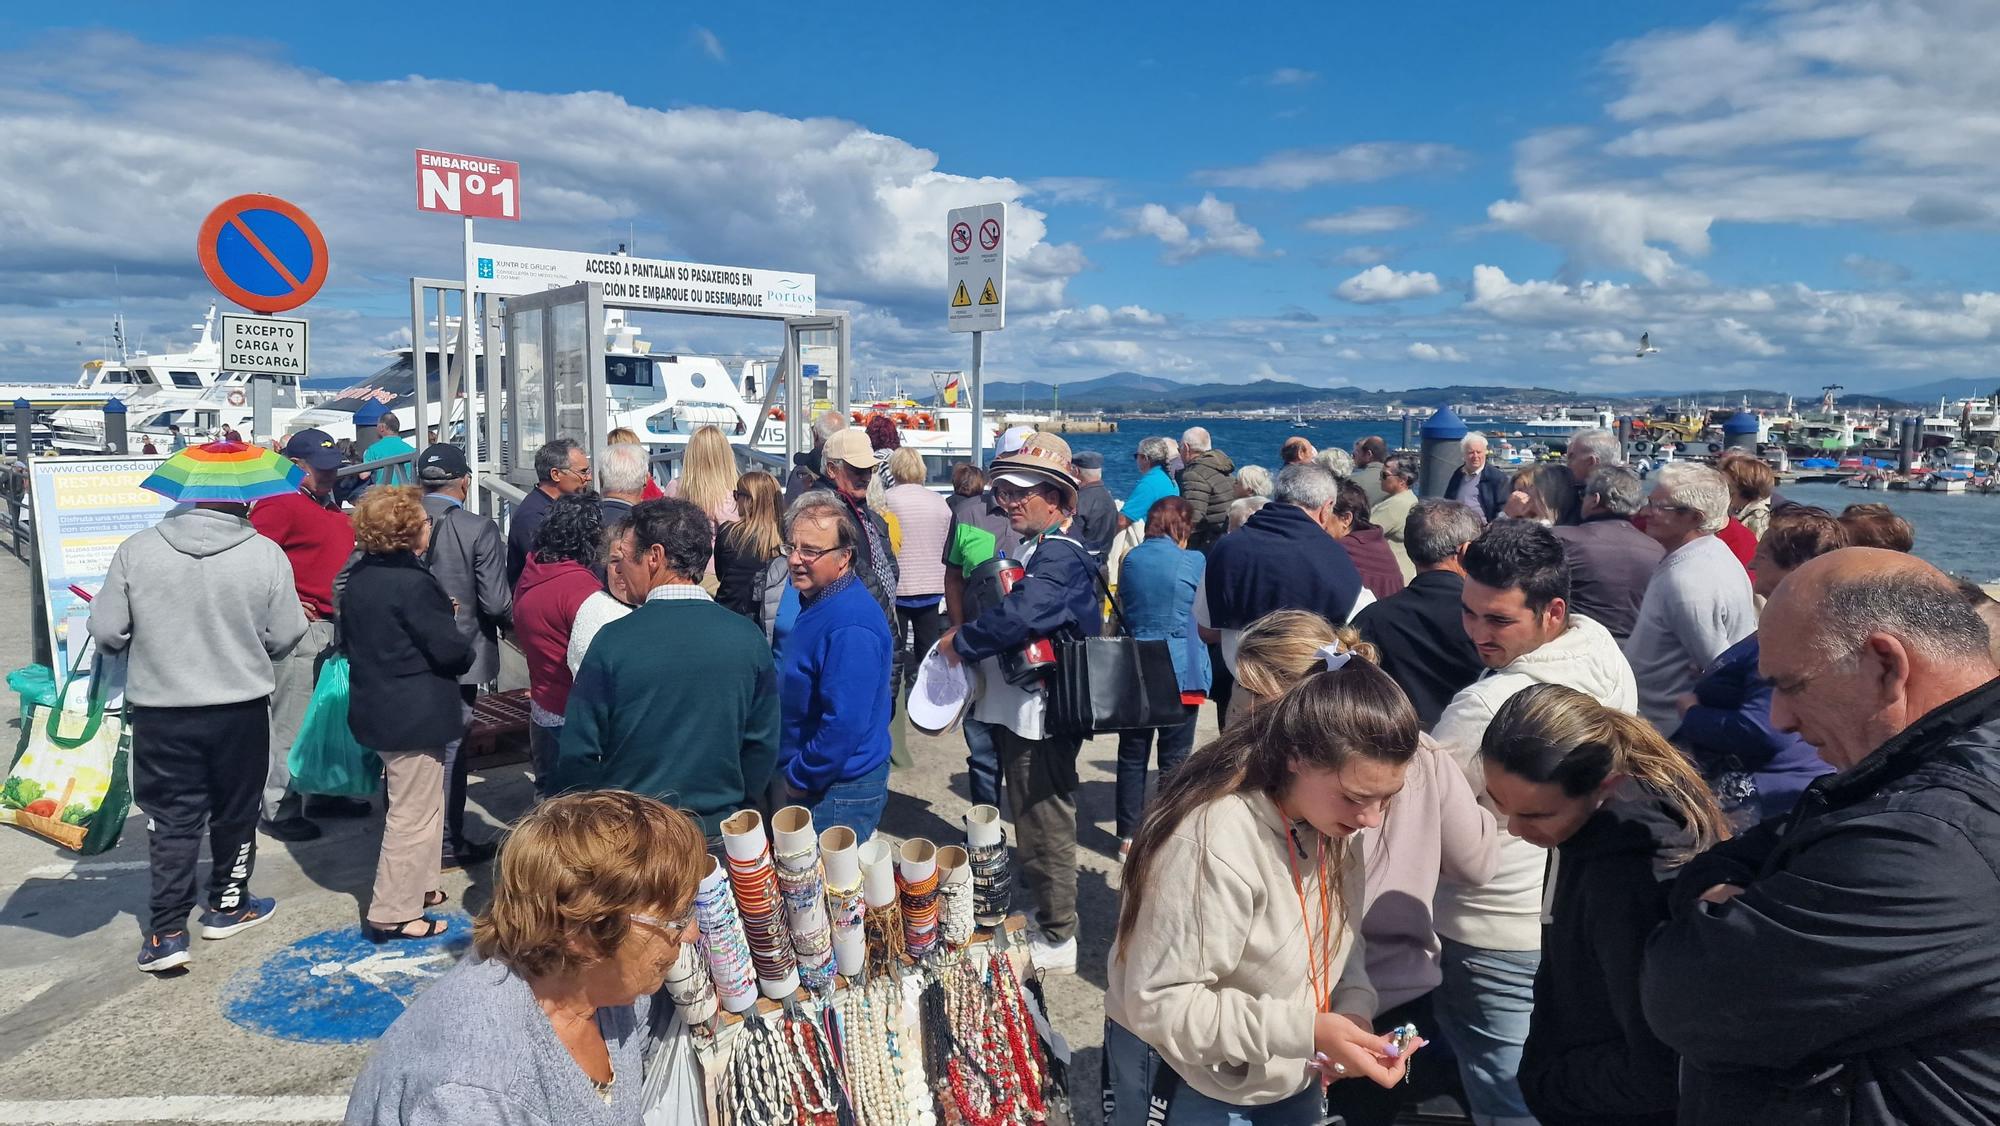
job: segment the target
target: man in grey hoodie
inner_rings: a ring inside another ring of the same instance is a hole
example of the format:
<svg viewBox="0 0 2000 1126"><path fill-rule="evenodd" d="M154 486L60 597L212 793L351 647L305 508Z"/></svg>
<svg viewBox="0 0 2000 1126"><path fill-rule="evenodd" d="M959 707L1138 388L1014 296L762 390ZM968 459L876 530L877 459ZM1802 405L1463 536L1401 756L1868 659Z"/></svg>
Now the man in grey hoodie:
<svg viewBox="0 0 2000 1126"><path fill-rule="evenodd" d="M202 830L207 826L212 856L206 909L199 915L202 938L224 939L269 919L276 901L250 895L261 794L269 763L269 698L275 687L273 658L291 650L308 630L289 562L281 549L252 528L245 504L203 504L177 506L154 527L132 535L117 550L91 609L89 632L103 650L128 654L127 696L133 733L131 772L135 801L152 818L150 916L137 963L142 971L159 972L188 964L187 917L196 905L196 877Z"/></svg>

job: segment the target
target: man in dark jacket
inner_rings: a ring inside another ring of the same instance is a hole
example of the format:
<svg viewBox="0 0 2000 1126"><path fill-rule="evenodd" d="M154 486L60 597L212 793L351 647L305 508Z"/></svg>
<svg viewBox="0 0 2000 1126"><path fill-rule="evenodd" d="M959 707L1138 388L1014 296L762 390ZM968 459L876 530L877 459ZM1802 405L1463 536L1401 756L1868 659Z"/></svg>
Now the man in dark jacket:
<svg viewBox="0 0 2000 1126"><path fill-rule="evenodd" d="M1079 484L1075 517L1069 533L1087 548L1100 562L1118 531L1119 509L1102 482L1103 455L1095 451L1079 451L1074 456L1074 465Z"/></svg>
<svg viewBox="0 0 2000 1126"><path fill-rule="evenodd" d="M538 448L534 456L537 484L514 510L510 522L507 540L506 578L509 590L517 582L535 542L535 537L553 502L558 497L583 491L591 487L593 471L588 453L571 438L556 438Z"/></svg>
<svg viewBox="0 0 2000 1126"><path fill-rule="evenodd" d="M712 526L698 506L681 499L659 499L638 504L612 558L628 590L644 600L638 609L600 629L577 673L568 703L551 785L552 792L619 788L665 800L699 818L714 847L719 845L719 823L733 812L761 804L780 749L780 698L772 655L756 624L716 604L699 584L711 554Z"/></svg>
<svg viewBox="0 0 2000 1126"><path fill-rule="evenodd" d="M1286 467L1276 478L1273 501L1251 516L1242 528L1219 543L1209 559L1195 606L1197 624L1209 632L1219 632L1225 663L1234 672L1237 633L1257 618L1278 609L1302 609L1317 613L1336 625L1352 619L1363 585L1350 557L1327 527L1340 492L1340 481L1322 465L1305 464Z"/></svg>
<svg viewBox="0 0 2000 1126"><path fill-rule="evenodd" d="M1622 643L1632 632L1648 585L1666 551L1660 544L1635 526L1632 519L1644 503L1646 489L1636 473L1619 465L1594 469L1585 488L1582 524L1552 529L1563 542L1570 575L1573 611L1598 622Z"/></svg>
<svg viewBox="0 0 2000 1126"><path fill-rule="evenodd" d="M1444 494L1445 499L1455 500L1477 510L1485 522L1498 517L1511 490L1509 473L1488 461L1488 442L1483 434L1474 431L1461 440L1463 463L1450 478Z"/></svg>
<svg viewBox="0 0 2000 1126"><path fill-rule="evenodd" d="M1183 466L1178 479L1180 494L1195 510L1195 528L1188 547L1205 553L1227 530L1228 511L1235 498L1233 475L1236 467L1229 455L1211 447L1211 436L1204 427L1192 427L1184 432L1180 444Z"/></svg>
<svg viewBox="0 0 2000 1126"><path fill-rule="evenodd" d="M513 587L507 572L507 548L494 521L464 507L471 473L462 449L442 442L425 448L416 461L417 478L424 492L423 505L431 520L432 534L427 558L430 571L453 602L458 632L471 643L475 657L471 668L460 677L464 724L469 728L479 687L495 680L499 675L498 627L510 617ZM463 736L445 744L446 787L444 861L447 868L479 862L492 856L494 844L468 838L464 831L468 761L461 754Z"/></svg>
<svg viewBox="0 0 2000 1126"><path fill-rule="evenodd" d="M1480 533L1479 519L1467 508L1452 501L1433 499L1419 502L1406 521L1407 545L1418 573L1400 593L1362 609L1353 620L1358 630L1379 649L1381 668L1405 690L1425 729L1430 729L1455 694L1482 674L1486 668L1463 626L1461 598L1466 578L1460 555Z"/></svg>
<svg viewBox="0 0 2000 1126"><path fill-rule="evenodd" d="M1814 781L1788 819L1766 822L1689 862L1674 885L1671 919L1649 941L1642 980L1646 1015L1654 1030L1685 1059L1681 1122L1723 1126L1803 1122L1952 1126L2000 1119L2000 817L2000 690L1984 624L1945 575L1913 556L1852 547L1807 562L1783 581L1763 615L1760 671L1775 684L1772 724L1803 735L1840 772Z"/></svg>
<svg viewBox="0 0 2000 1126"><path fill-rule="evenodd" d="M1033 964L1047 973L1074 973L1077 965L1076 762L1082 738L1048 731L1045 693L1039 681L1023 686L1009 684L998 668L998 657L1030 641L1058 636L1096 636L1102 627L1097 565L1078 541L1061 534L1074 511L1077 486L1067 442L1052 433L1033 433L1016 453L995 460L992 494L1009 515L1011 531L1022 539L1025 576L1004 596L940 638L938 646L948 663L982 662L983 693L975 706L976 718L991 724L1015 824L1022 866L1032 886L1035 903L1029 942Z"/></svg>

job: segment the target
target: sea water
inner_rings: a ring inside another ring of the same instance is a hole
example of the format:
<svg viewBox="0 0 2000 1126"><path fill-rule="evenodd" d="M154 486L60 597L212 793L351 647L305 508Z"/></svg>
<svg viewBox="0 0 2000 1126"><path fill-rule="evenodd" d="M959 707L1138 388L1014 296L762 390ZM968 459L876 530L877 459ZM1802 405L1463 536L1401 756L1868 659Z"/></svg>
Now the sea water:
<svg viewBox="0 0 2000 1126"><path fill-rule="evenodd" d="M1278 454L1283 441L1296 434L1308 438L1318 449L1339 448L1351 451L1354 443L1369 435L1379 435L1393 448L1402 443L1402 421L1322 421L1296 426L1288 420L1254 420L1177 418L1120 420L1118 433L1068 435L1072 450L1094 450L1105 454L1104 482L1114 496L1125 497L1139 477L1133 455L1140 440L1156 434L1176 441L1189 426L1207 427L1214 447L1228 454L1238 468L1254 463L1276 473L1281 465ZM1836 514L1849 503L1885 503L1910 522L1916 533L1916 554L1942 569L1983 582L2000 580L2000 558L1995 558L2000 536L1989 530L2000 526L2000 495L1861 491L1828 484L1790 484L1779 487L1784 499L1824 507Z"/></svg>

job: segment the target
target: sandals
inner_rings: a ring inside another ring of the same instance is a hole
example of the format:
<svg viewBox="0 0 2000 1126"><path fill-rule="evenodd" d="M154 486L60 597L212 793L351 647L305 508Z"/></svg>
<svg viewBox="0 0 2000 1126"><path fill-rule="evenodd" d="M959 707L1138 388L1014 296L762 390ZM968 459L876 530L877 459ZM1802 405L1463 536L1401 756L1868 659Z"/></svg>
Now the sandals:
<svg viewBox="0 0 2000 1126"><path fill-rule="evenodd" d="M441 890L427 892L422 903L426 909L435 908L442 905L449 900L449 894Z"/></svg>
<svg viewBox="0 0 2000 1126"><path fill-rule="evenodd" d="M364 936L372 943L379 945L387 942L401 940L418 941L436 937L448 929L448 921L425 916L407 922L386 927L379 927L365 921L362 928ZM423 929L419 932L412 932L409 928L421 925Z"/></svg>

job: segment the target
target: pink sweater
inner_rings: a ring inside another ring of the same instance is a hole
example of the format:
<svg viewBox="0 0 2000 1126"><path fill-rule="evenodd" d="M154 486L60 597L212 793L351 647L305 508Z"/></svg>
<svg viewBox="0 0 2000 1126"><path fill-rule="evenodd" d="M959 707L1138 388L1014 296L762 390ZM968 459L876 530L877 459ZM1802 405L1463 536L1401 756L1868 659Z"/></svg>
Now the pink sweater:
<svg viewBox="0 0 2000 1126"><path fill-rule="evenodd" d="M1364 915L1361 930L1365 943L1367 972L1379 996L1379 1013L1422 996L1440 985L1440 944L1433 927L1432 906L1440 876L1474 887L1492 878L1498 862L1499 836L1494 815L1479 804L1464 774L1453 759L1425 733L1408 766L1403 789L1391 802L1384 826L1360 833L1365 869Z"/></svg>
<svg viewBox="0 0 2000 1126"><path fill-rule="evenodd" d="M895 593L897 597L941 595L944 589L943 553L952 518L951 507L944 497L918 484L898 484L884 493L884 504L900 524L900 545L897 553L899 580Z"/></svg>

